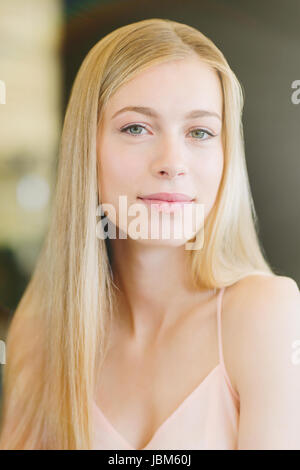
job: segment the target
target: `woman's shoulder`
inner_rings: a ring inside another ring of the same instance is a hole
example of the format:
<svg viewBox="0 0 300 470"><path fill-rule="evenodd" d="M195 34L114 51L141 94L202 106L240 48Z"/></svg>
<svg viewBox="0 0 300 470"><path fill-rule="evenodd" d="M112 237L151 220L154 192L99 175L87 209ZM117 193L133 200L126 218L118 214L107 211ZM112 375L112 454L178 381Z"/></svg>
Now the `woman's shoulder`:
<svg viewBox="0 0 300 470"><path fill-rule="evenodd" d="M239 308L242 302L243 308L239 315L241 317L243 311L247 312L247 309L257 311L257 307L264 307L269 308L276 305L279 299L283 302L286 300L297 299L299 295L299 288L295 280L290 277L277 275L259 274L253 274L245 277L226 288L226 299L231 311L234 311L236 307Z"/></svg>
<svg viewBox="0 0 300 470"><path fill-rule="evenodd" d="M266 372L265 368L275 361L279 364L283 358L290 358L293 352L293 345L296 340L300 340L300 296L299 288L295 280L286 276L257 274L247 276L234 284L226 288L223 300L222 327L222 332L224 344L224 357L228 371L234 387L239 393L244 384Z"/></svg>
<svg viewBox="0 0 300 470"><path fill-rule="evenodd" d="M236 321L249 323L249 326L254 323L251 321L256 318L263 322L264 320L268 321L268 317L267 313L269 313L282 310L294 303L298 303L300 298L299 293L299 288L296 282L293 278L287 276L258 274L247 276L234 284L227 287L227 302L229 309L236 317Z"/></svg>

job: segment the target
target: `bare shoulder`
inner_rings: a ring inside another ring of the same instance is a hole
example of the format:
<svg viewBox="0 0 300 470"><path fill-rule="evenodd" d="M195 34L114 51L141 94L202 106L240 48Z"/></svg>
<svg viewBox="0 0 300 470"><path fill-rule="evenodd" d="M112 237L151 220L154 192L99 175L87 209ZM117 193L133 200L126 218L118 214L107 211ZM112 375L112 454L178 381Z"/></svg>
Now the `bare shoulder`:
<svg viewBox="0 0 300 470"><path fill-rule="evenodd" d="M271 308L276 307L277 303L294 300L296 303L299 298L299 288L295 280L289 277L276 275L249 275L232 285L226 288L227 303L230 304L231 310L238 309L240 318L243 317L243 312L250 312L252 309L261 315L261 312L257 312L257 307ZM240 312L239 308L243 303L243 308ZM249 316L245 315L245 321Z"/></svg>
<svg viewBox="0 0 300 470"><path fill-rule="evenodd" d="M262 374L266 374L266 368L272 366L274 371L275 363L280 369L280 363L283 369L291 361L292 347L296 340L300 340L300 295L299 288L295 280L289 277L274 275L249 275L236 283L226 288L223 301L222 325L224 346L224 358L229 376L236 391L240 394L244 388L249 388L249 383Z"/></svg>

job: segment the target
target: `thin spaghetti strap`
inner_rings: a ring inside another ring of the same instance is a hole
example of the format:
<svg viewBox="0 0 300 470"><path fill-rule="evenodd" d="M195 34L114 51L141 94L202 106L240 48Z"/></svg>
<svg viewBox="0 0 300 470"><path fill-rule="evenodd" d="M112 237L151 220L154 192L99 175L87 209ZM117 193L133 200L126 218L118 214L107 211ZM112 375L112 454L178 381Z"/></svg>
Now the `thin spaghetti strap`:
<svg viewBox="0 0 300 470"><path fill-rule="evenodd" d="M217 321L218 341L219 359L222 370L227 383L232 393L237 400L239 400L239 397L237 393L234 389L232 385L225 366L223 351L222 332L221 315L222 307L222 303L224 292L227 286L223 286L220 290L217 300Z"/></svg>

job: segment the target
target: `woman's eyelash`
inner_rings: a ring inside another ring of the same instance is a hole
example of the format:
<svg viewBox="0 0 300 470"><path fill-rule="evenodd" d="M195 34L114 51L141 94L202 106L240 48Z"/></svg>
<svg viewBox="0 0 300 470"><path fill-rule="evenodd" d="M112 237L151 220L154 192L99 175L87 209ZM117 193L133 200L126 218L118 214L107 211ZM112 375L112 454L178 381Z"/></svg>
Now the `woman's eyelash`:
<svg viewBox="0 0 300 470"><path fill-rule="evenodd" d="M139 136L144 134L135 134L127 133L126 131L130 129L135 127L137 128L141 128L147 130L147 129L145 126L137 124L131 124L133 125L129 125L121 129L120 128L120 132L125 133L132 136ZM215 135L205 129L201 128L196 128L194 129L193 129L189 132L199 131L203 132L210 136L210 137L214 137ZM206 139L202 139L194 138L197 140L208 140Z"/></svg>
<svg viewBox="0 0 300 470"><path fill-rule="evenodd" d="M125 127L120 130L123 133L127 133L126 131L129 129L136 127L137 127L141 128L146 129L146 127L141 125L135 124L131 124L133 125L129 125ZM135 136L142 135L140 134L130 134L128 135Z"/></svg>
<svg viewBox="0 0 300 470"><path fill-rule="evenodd" d="M210 137L214 137L214 134L204 129L200 128L195 128L197 129L192 129L190 132L198 131L203 132L210 136ZM199 140L203 140L203 139L197 139ZM205 140L207 139L204 139L204 141Z"/></svg>

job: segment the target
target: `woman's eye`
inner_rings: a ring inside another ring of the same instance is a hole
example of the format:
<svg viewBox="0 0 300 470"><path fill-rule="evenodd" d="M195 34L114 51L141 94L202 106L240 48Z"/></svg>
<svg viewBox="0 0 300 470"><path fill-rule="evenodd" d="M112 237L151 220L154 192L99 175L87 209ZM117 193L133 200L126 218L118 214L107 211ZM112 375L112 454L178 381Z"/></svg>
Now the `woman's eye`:
<svg viewBox="0 0 300 470"><path fill-rule="evenodd" d="M198 133L198 137L195 138L198 140L206 140L206 138L202 138L202 136L208 135L207 136L213 137L213 134L203 129L199 128L192 130L191 133Z"/></svg>
<svg viewBox="0 0 300 470"><path fill-rule="evenodd" d="M135 131L133 132L129 132L129 135L143 135L139 132L136 132L137 129L145 129L145 127L140 125L134 124L132 125L130 125L122 129L121 128L121 132L126 133L128 133L127 130L132 129Z"/></svg>

